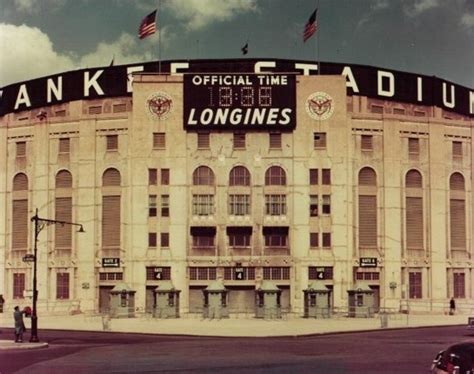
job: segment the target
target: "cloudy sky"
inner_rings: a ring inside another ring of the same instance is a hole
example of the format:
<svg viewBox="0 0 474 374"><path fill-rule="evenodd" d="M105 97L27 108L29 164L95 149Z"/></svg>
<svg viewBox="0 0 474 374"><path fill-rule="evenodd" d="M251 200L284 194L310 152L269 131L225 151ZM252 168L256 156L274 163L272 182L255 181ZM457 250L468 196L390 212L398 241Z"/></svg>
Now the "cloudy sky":
<svg viewBox="0 0 474 374"><path fill-rule="evenodd" d="M317 36L303 44L302 33L304 25L315 8L318 0L161 0L158 21L161 37L161 59L242 58L240 48L249 40L249 58L262 57L313 60L317 59L317 49L320 61L343 62L376 66L440 77L468 87L474 87L474 0L319 0L318 25ZM158 59L158 34L139 41L136 31L142 18L157 7L158 0L0 0L0 86L29 79L75 69L109 65L113 57L116 65L134 62L144 62Z"/></svg>

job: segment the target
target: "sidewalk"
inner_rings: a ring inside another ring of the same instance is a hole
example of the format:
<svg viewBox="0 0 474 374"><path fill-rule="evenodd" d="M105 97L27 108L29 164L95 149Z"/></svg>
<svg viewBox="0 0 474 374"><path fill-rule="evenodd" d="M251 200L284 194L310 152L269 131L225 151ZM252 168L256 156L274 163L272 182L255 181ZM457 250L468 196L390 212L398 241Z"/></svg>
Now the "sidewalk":
<svg viewBox="0 0 474 374"><path fill-rule="evenodd" d="M356 331L377 330L382 328L382 322L380 316L369 318L349 318L341 316L325 319L302 318L296 317L273 320L266 320L249 317L239 318L230 318L218 320L205 320L198 316L173 319L157 319L147 315L126 319L112 319L98 315L81 315L55 316L38 316L38 329L98 331L141 333L169 335L236 337L302 336L307 335ZM386 328L406 328L451 325L467 325L468 315L460 315L396 314L387 314ZM12 317L8 314L0 314L0 328L12 328ZM12 340L11 345L15 348L32 348L29 343L15 344ZM30 329L30 320L25 318L26 327ZM7 344L0 341L0 349L4 349Z"/></svg>

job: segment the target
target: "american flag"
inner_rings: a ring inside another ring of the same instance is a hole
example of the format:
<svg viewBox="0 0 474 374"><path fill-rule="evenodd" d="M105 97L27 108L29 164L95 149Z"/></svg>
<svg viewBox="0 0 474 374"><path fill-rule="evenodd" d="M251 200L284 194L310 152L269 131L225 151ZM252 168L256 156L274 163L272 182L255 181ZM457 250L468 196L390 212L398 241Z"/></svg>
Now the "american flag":
<svg viewBox="0 0 474 374"><path fill-rule="evenodd" d="M317 26L317 10L316 8L314 12L313 12L305 25L304 29L303 38L304 42L305 42L316 32Z"/></svg>
<svg viewBox="0 0 474 374"><path fill-rule="evenodd" d="M156 31L156 20L155 22L157 10L154 10L154 11L145 17L142 21L139 28L138 35L140 39L142 39L146 37L155 33Z"/></svg>

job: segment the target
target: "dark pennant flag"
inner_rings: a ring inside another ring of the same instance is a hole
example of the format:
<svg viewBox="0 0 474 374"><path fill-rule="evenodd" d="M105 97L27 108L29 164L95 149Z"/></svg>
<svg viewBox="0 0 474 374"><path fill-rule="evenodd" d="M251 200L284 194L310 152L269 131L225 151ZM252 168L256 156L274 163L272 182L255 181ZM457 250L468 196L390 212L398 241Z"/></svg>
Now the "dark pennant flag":
<svg viewBox="0 0 474 374"><path fill-rule="evenodd" d="M311 15L306 24L304 28L303 39L305 43L316 31L317 27L317 9L315 9L315 10Z"/></svg>
<svg viewBox="0 0 474 374"><path fill-rule="evenodd" d="M243 55L246 55L248 52L248 43L246 43L241 49Z"/></svg>
<svg viewBox="0 0 474 374"><path fill-rule="evenodd" d="M139 28L138 35L140 39L144 39L146 37L155 33L156 31L156 20L155 22L157 10L155 8L155 10L144 18L143 19L141 23Z"/></svg>

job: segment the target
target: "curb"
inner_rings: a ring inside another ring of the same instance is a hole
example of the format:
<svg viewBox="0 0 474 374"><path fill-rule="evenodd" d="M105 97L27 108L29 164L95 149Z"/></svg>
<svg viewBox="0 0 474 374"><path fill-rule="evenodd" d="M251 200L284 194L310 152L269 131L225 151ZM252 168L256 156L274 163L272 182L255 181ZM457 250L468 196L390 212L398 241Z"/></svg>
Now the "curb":
<svg viewBox="0 0 474 374"><path fill-rule="evenodd" d="M49 344L45 342L33 343L28 342L22 343L16 343L12 341L8 340L0 340L0 351L13 350L32 350L37 349L48 348Z"/></svg>

